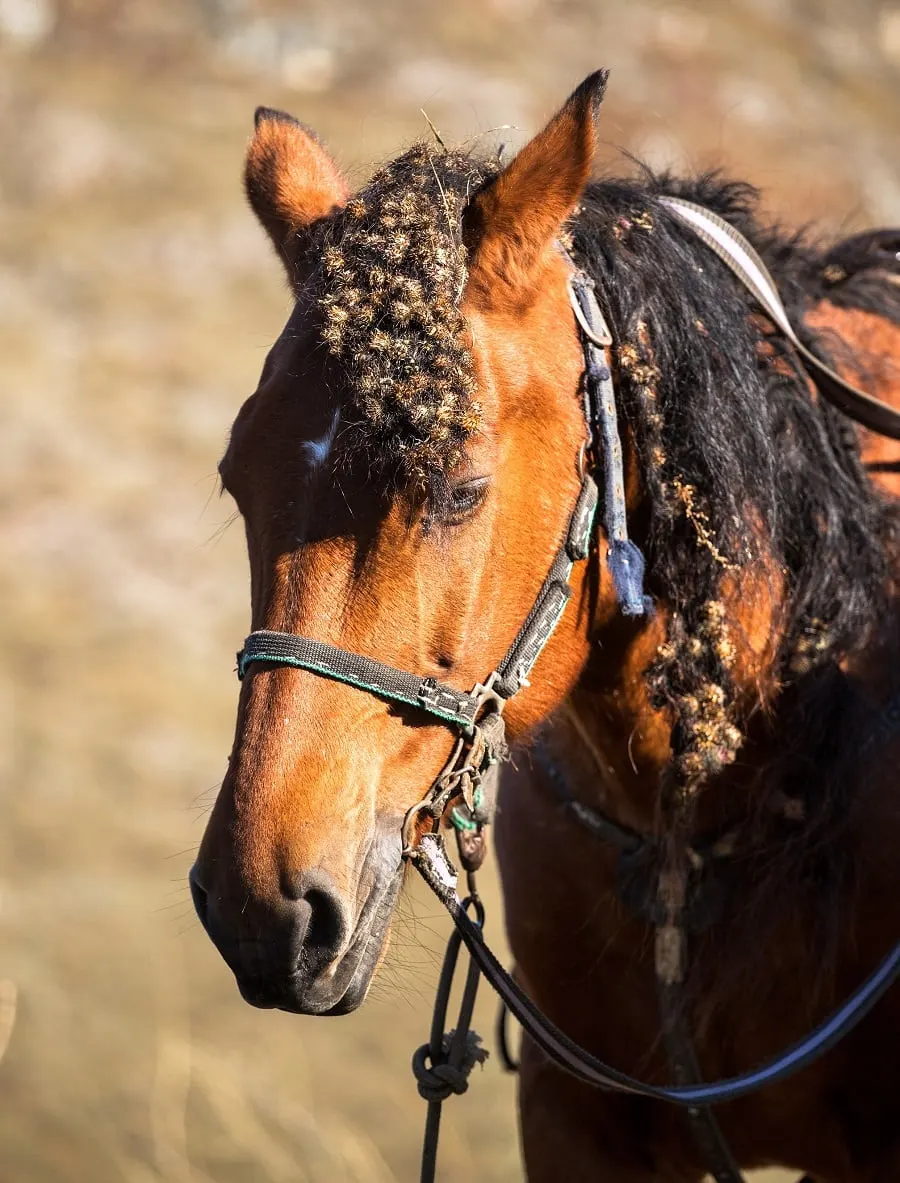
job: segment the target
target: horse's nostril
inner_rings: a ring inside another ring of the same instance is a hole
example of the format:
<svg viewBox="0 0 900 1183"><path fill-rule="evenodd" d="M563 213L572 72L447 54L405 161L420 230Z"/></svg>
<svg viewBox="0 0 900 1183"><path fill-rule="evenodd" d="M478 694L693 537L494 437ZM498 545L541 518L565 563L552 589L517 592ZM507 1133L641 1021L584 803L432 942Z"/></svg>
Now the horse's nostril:
<svg viewBox="0 0 900 1183"><path fill-rule="evenodd" d="M345 931L344 909L332 894L319 889L310 889L304 895L303 900L310 909L308 923L303 942L305 949L329 960L336 956L343 942Z"/></svg>
<svg viewBox="0 0 900 1183"><path fill-rule="evenodd" d="M346 909L330 875L321 868L305 873L283 888L285 896L295 902L301 924L299 935L299 963L314 963L323 967L338 957L342 950L350 926Z"/></svg>
<svg viewBox="0 0 900 1183"><path fill-rule="evenodd" d="M204 927L207 928L208 906L208 894L199 881L197 877L196 866L189 872L189 883L192 897L195 909L200 920Z"/></svg>

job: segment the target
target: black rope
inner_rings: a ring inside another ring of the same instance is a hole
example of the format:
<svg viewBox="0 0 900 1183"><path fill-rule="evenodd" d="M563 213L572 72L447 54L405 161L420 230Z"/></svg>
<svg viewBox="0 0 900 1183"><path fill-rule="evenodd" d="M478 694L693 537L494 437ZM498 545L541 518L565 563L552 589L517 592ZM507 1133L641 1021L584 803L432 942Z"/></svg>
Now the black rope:
<svg viewBox="0 0 900 1183"><path fill-rule="evenodd" d="M469 961L456 1027L445 1032L447 1011L462 939L459 929L454 929L449 939L437 988L429 1041L418 1048L412 1057L412 1067L420 1096L428 1102L420 1176L421 1183L433 1183L435 1178L442 1103L453 1094L460 1095L467 1091L471 1070L487 1058L489 1052L481 1046L480 1036L470 1028L481 971L473 959ZM485 914L480 898L473 889L461 906L467 912L470 907L475 910L475 922L480 930L483 926ZM474 883L470 875L470 889Z"/></svg>
<svg viewBox="0 0 900 1183"><path fill-rule="evenodd" d="M676 1085L698 1085L703 1080L690 1031L686 1022L684 989L681 982L665 982L658 980L657 986L665 1049L670 1071ZM684 1110L691 1135L703 1161L704 1167L717 1183L744 1183L744 1177L722 1132L713 1110L708 1106L696 1106Z"/></svg>
<svg viewBox="0 0 900 1183"><path fill-rule="evenodd" d="M514 1074L520 1071L520 1060L512 1050L509 1033L509 1010L501 998L499 1003L495 1030L498 1054L502 1067L506 1072Z"/></svg>

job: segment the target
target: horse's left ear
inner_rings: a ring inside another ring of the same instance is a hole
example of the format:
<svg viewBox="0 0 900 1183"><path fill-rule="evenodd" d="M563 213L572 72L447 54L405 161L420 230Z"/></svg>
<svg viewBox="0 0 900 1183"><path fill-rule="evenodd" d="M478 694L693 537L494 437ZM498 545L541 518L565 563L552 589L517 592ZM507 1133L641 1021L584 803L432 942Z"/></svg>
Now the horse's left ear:
<svg viewBox="0 0 900 1183"><path fill-rule="evenodd" d="M572 215L591 173L596 143L595 119L605 91L608 70L599 70L586 78L551 121L472 202L466 212L465 237L471 258L470 275L474 286L495 291L498 284L517 294L532 284L567 219Z"/></svg>
<svg viewBox="0 0 900 1183"><path fill-rule="evenodd" d="M287 113L261 106L255 113L255 133L248 149L244 174L245 188L249 202L285 264L290 279L295 280L295 266L303 249L306 233L312 225L346 202L348 192L346 184L334 160L313 132Z"/></svg>

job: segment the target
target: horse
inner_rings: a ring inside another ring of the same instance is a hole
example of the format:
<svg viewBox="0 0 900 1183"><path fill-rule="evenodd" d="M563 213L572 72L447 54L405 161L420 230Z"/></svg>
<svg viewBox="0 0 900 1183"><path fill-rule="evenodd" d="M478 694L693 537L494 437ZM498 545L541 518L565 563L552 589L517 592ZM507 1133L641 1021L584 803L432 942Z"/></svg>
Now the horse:
<svg viewBox="0 0 900 1183"><path fill-rule="evenodd" d="M456 715L498 700L496 673L566 544L589 474L606 463L585 429L585 311L573 316L573 274L590 286L609 335L593 332L595 361L613 387L621 481L600 495L602 524L585 533L561 612L541 635L541 652L500 707L514 761L504 767L494 827L516 980L553 1022L588 1051L649 1082L666 1083L670 1072L659 1012L660 985L678 985L678 1019L690 1033L698 1080L744 1072L796 1040L855 989L900 935L897 685L897 444L857 428L826 402L770 319L668 203L685 199L727 220L760 252L807 347L896 406L900 401L900 243L884 231L832 246L761 225L755 190L715 175L592 179L605 71L590 76L509 164L421 142L386 165L355 195L317 136L286 113L259 108L245 167L246 194L285 269L295 303L254 392L239 411L219 471L247 526L253 631L239 659L242 681L233 751L190 878L197 912L249 1003L309 1015L343 1015L360 1006L383 959L425 788L454 766ZM717 1108L718 1127L741 1169L783 1164L823 1183L880 1183L900 1177L900 994L891 990L840 1044L798 1075ZM566 1073L526 1034L521 1051L519 1098L523 1158L530 1182L698 1183L708 1163L684 1115L658 1100L597 1090Z"/></svg>

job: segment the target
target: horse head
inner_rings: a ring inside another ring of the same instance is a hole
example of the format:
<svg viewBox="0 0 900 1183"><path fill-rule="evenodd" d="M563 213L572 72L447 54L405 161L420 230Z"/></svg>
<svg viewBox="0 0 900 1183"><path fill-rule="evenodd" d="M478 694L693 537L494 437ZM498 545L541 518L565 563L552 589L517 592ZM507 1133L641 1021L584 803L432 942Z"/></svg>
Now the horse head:
<svg viewBox="0 0 900 1183"><path fill-rule="evenodd" d="M567 287L572 265L558 243L590 176L595 143L594 120L606 80L603 71L588 78L545 128L505 167L420 144L379 172L361 192L351 196L335 162L313 134L286 114L260 109L246 164L246 192L286 269L296 302L257 385L235 420L219 473L245 521L251 574L252 628L306 636L467 691L494 669L525 620L563 538L580 488L579 457L587 436L580 392L584 359ZM191 878L198 913L250 1002L305 1013L346 1013L360 1004L380 961L402 879L401 830L404 817L441 770L454 746L453 729L413 708L308 670L254 660L243 679L233 751ZM523 735L560 703L577 679L588 655L588 620L614 603L612 587L576 571L572 601L537 668L540 677L510 703L505 716L510 738Z"/></svg>

